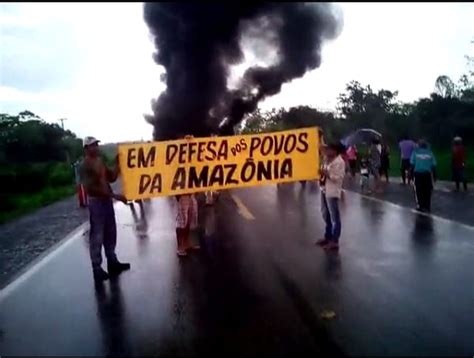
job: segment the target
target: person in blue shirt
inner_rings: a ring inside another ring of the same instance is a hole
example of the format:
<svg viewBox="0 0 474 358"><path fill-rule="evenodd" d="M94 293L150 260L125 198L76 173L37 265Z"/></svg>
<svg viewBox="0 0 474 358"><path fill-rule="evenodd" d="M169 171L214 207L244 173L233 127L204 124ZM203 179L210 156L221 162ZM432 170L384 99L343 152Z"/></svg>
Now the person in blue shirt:
<svg viewBox="0 0 474 358"><path fill-rule="evenodd" d="M418 147L413 152L410 160L411 170L413 174L415 187L415 191L418 211L427 212L431 211L431 198L433 187L433 183L436 179L436 165L437 165L435 157L431 150L428 147L426 140L419 140Z"/></svg>

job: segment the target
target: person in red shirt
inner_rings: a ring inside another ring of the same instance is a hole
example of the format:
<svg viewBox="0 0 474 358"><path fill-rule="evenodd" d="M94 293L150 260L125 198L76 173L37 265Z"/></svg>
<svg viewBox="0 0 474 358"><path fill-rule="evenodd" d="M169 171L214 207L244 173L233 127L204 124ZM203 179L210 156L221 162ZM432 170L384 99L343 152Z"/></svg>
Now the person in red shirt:
<svg viewBox="0 0 474 358"><path fill-rule="evenodd" d="M357 169L357 156L358 154L357 149L355 145L352 145L347 149L346 154L349 164L350 171L352 178L355 178L356 173Z"/></svg>
<svg viewBox="0 0 474 358"><path fill-rule="evenodd" d="M452 157L452 166L453 180L456 185L456 191L460 191L460 183L463 183L464 190L467 191L467 181L465 173L466 159L466 151L462 141L462 137L455 137L453 142Z"/></svg>

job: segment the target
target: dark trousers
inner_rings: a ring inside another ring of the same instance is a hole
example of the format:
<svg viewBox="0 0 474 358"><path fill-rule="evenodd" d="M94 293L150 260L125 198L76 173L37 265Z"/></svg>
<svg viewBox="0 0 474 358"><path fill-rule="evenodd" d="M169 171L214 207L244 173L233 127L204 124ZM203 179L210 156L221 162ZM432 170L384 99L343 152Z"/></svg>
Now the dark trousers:
<svg viewBox="0 0 474 358"><path fill-rule="evenodd" d="M349 164L350 172L353 177L355 177L357 169L357 160L349 160Z"/></svg>
<svg viewBox="0 0 474 358"><path fill-rule="evenodd" d="M465 191L466 190L467 192L467 180L465 175L465 171L464 167L458 168L454 167L453 170L453 179L456 185L456 190L459 190L460 188L460 184L462 183Z"/></svg>
<svg viewBox="0 0 474 358"><path fill-rule="evenodd" d="M431 172L414 172L415 186L415 192L417 204L420 209L427 210L431 210L431 198L433 187L432 176Z"/></svg>
<svg viewBox="0 0 474 358"><path fill-rule="evenodd" d="M401 175L403 183L405 184L407 179L407 171L408 173L408 184L410 184L411 180L409 172L410 170L410 159L402 159L401 164Z"/></svg>
<svg viewBox="0 0 474 358"><path fill-rule="evenodd" d="M115 253L116 243L116 225L115 216L112 199L104 198L89 197L90 229L90 237L89 247L92 264L94 270L99 269L102 263L102 245L104 248L108 263L113 263L118 261Z"/></svg>

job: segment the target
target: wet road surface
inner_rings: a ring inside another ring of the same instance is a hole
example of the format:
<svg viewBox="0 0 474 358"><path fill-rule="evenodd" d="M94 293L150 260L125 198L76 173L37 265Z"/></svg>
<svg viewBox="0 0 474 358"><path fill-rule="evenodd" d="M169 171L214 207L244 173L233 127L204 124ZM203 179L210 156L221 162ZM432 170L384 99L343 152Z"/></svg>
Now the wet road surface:
<svg viewBox="0 0 474 358"><path fill-rule="evenodd" d="M80 208L76 197L69 197L55 203L37 210L13 221L0 225L0 289L9 282L30 263L39 257L46 251L59 242L72 230L84 222L88 219L88 209Z"/></svg>
<svg viewBox="0 0 474 358"><path fill-rule="evenodd" d="M472 192L466 193L462 191L458 192L454 192L448 187L449 183L437 183L432 196L432 214L437 216L469 225L474 225L474 196ZM408 185L404 186L400 185L400 181L393 177L391 181L388 185L383 183L384 189L382 194L374 194L370 197L380 199L409 208L416 208L415 199L414 188ZM359 178L353 180L346 178L345 183L346 188L360 193Z"/></svg>
<svg viewBox="0 0 474 358"><path fill-rule="evenodd" d="M418 215L404 208L362 198L357 194L347 192L342 207L343 231L340 254L326 253L314 244L323 229L319 211L319 191L302 191L299 185L286 185L278 189L273 186L233 191L222 195L217 205L200 211L202 251L180 261L175 254L174 199L157 199L145 205L147 222L134 223L134 216L140 219L140 213L120 204L116 204L119 233L118 253L121 260L131 262L133 268L116 280L95 288L91 276L86 237L78 234L0 293L0 355L111 355L202 356L212 354L228 356L282 356L296 355L313 356L319 353L358 355L474 355L474 271L472 265L474 254L474 228L465 225ZM327 310L335 312L336 318L325 320L320 314Z"/></svg>

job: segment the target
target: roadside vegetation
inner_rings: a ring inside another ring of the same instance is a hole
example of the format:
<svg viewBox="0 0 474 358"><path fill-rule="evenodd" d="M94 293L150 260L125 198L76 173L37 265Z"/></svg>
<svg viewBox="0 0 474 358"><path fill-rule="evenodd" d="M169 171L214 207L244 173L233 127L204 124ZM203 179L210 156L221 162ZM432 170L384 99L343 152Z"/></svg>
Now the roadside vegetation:
<svg viewBox="0 0 474 358"><path fill-rule="evenodd" d="M82 157L82 140L69 130L65 130L58 124L47 123L38 116L29 111L24 111L16 115L0 114L0 224L7 221L71 195L75 192L75 178L72 164ZM107 161L113 160L110 158L107 154Z"/></svg>

